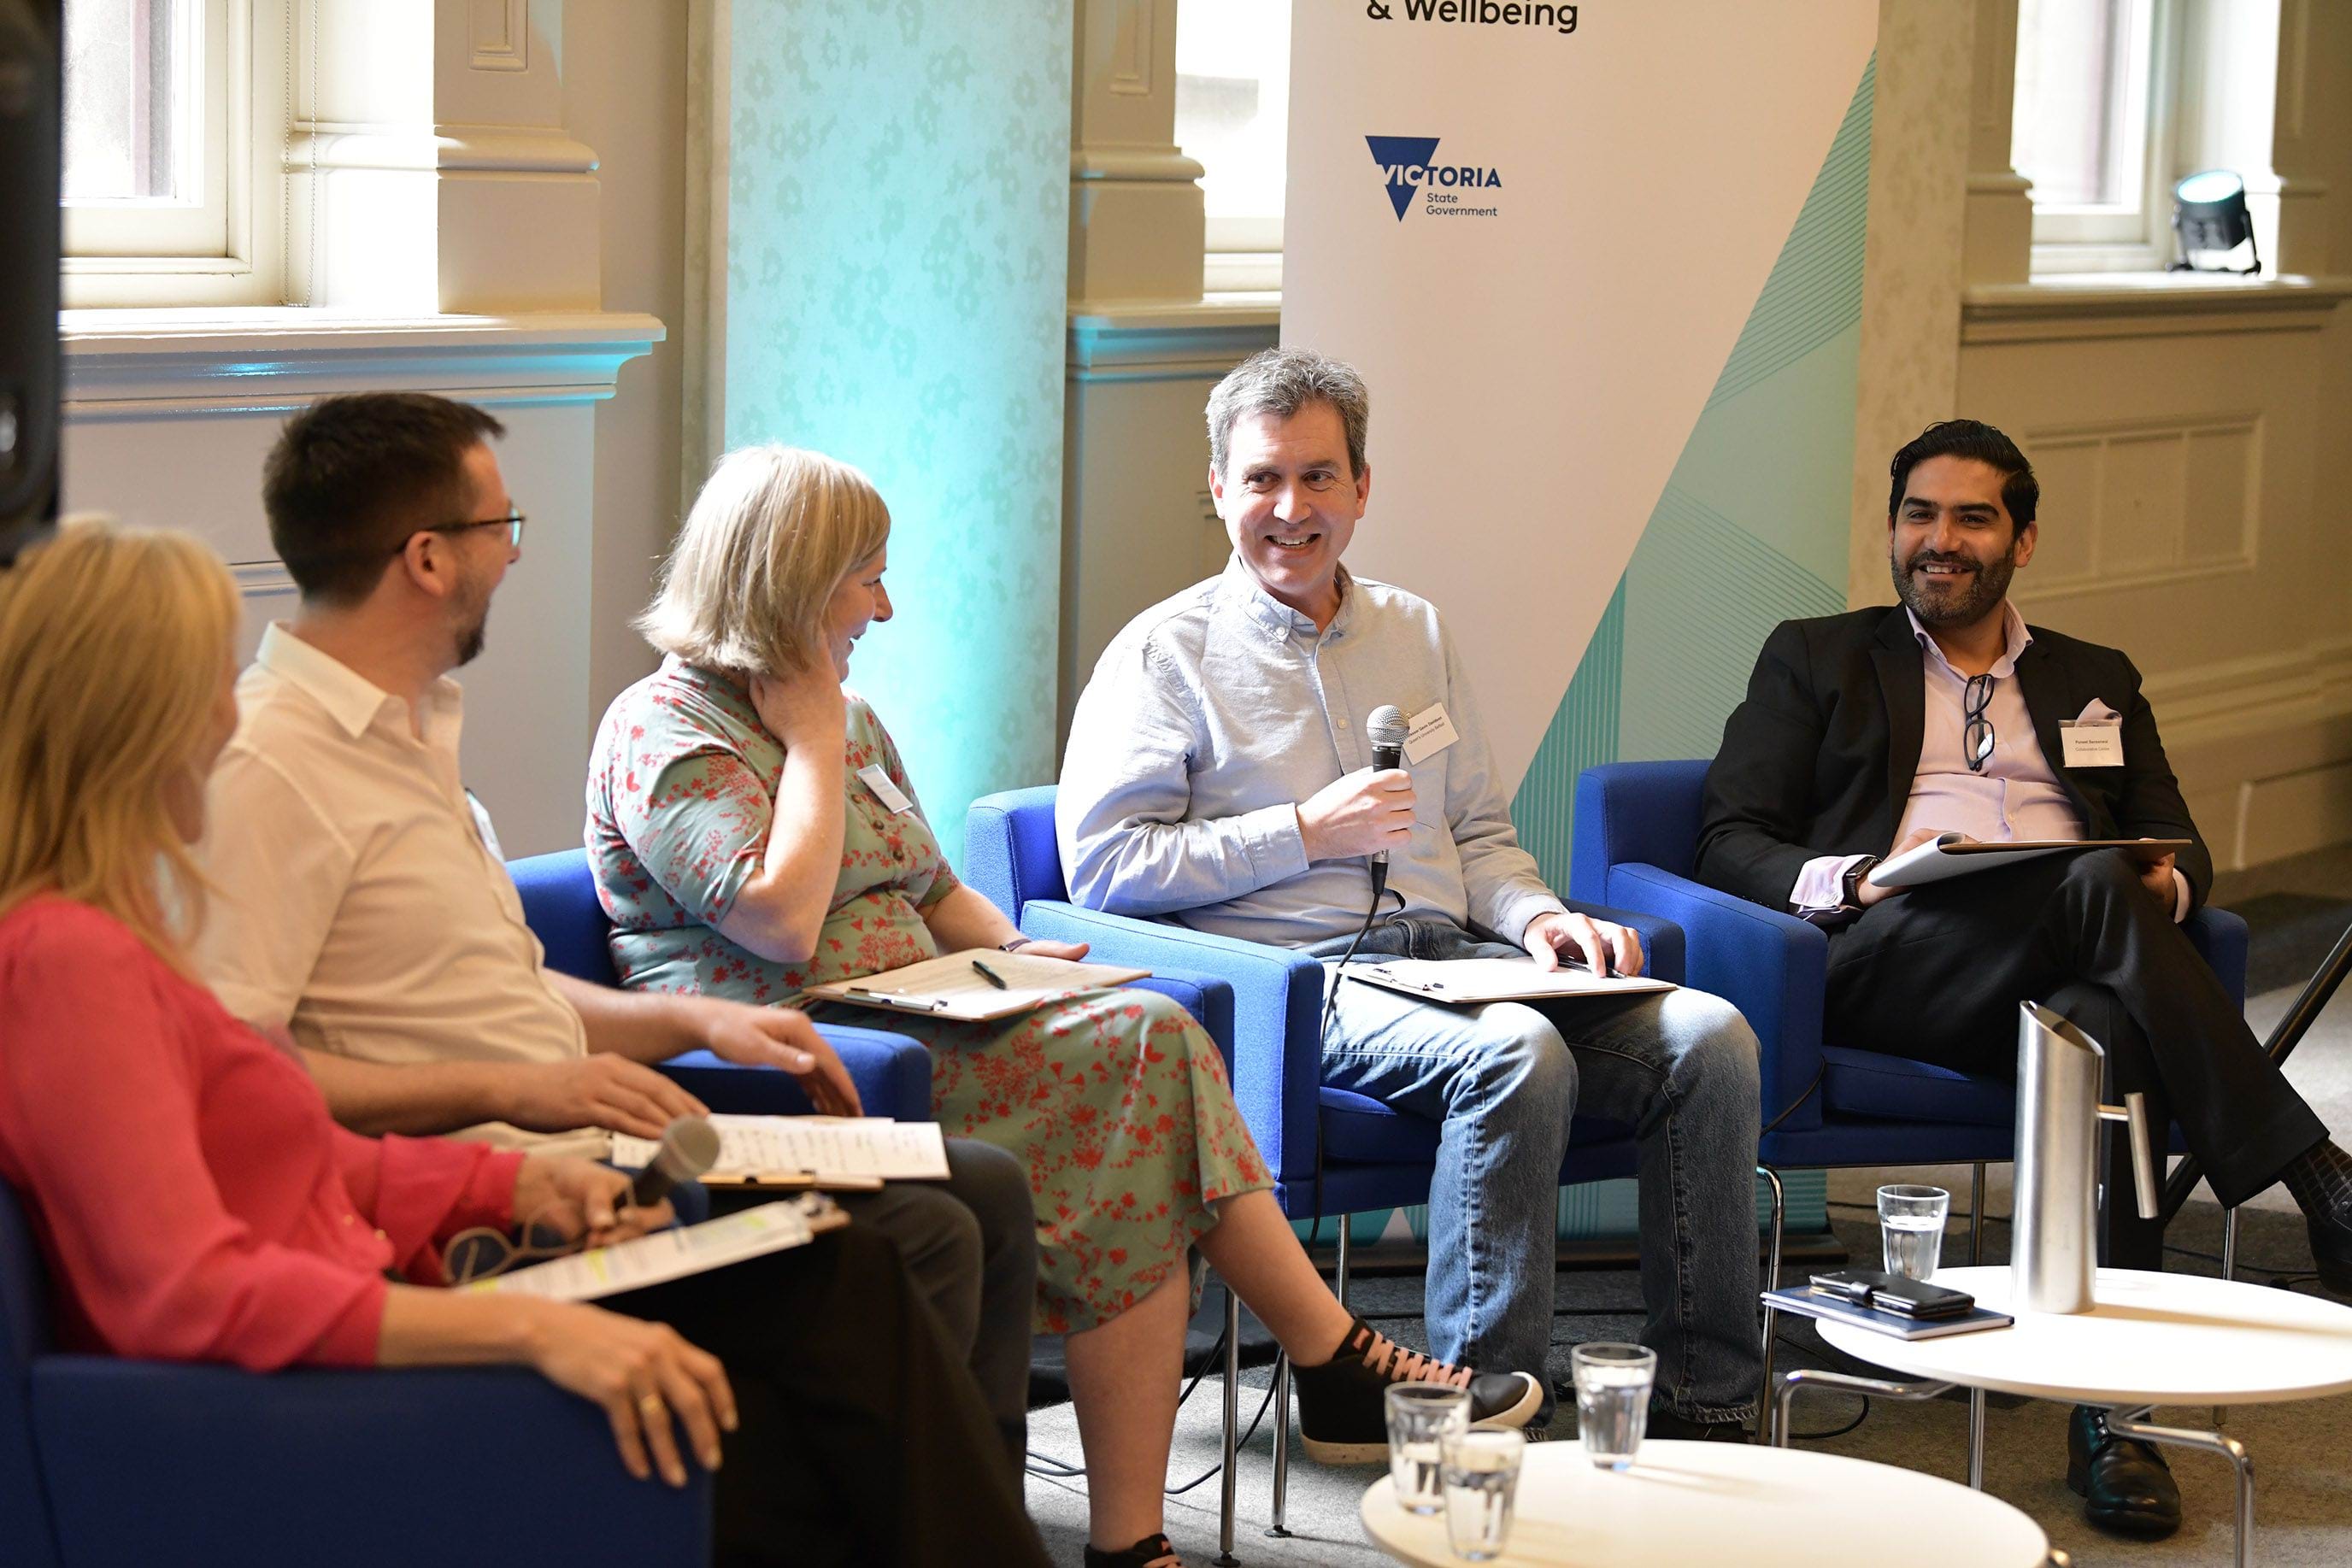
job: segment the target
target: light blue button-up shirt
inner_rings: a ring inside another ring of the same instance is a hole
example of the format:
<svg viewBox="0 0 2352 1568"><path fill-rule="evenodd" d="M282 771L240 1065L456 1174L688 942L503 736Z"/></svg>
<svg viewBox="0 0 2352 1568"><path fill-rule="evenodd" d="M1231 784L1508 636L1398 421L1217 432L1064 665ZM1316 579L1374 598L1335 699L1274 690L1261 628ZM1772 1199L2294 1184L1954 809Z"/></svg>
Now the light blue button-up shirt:
<svg viewBox="0 0 2352 1568"><path fill-rule="evenodd" d="M1072 898L1089 906L1130 915L1162 916L1208 932L1293 947L1349 933L1361 922L1370 890L1363 857L1307 862L1297 805L1345 774L1371 766L1363 723L1376 706L1392 704L1411 718L1442 703L1460 738L1409 768L1418 797L1409 845L1392 852L1389 888L1402 897L1406 915L1440 916L1518 943L1536 916L1565 909L1517 841L1465 673L1433 605L1402 590L1341 573L1340 608L1328 629L1271 598L1236 558L1223 572L1139 614L1106 649L1076 709L1055 805L1061 858Z"/></svg>

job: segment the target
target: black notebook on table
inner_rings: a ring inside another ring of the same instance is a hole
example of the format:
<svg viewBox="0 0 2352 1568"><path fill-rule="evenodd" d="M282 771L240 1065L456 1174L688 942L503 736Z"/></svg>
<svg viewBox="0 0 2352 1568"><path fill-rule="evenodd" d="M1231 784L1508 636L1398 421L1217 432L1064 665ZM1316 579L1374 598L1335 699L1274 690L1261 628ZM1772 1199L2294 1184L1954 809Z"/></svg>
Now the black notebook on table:
<svg viewBox="0 0 2352 1568"><path fill-rule="evenodd" d="M1892 1337L1910 1341L2010 1326L2014 1320L2007 1314L1979 1307L1945 1318L1917 1318L1856 1305L1843 1298L1801 1288L1762 1291L1763 1300L1775 1309L1809 1317L1848 1323Z"/></svg>

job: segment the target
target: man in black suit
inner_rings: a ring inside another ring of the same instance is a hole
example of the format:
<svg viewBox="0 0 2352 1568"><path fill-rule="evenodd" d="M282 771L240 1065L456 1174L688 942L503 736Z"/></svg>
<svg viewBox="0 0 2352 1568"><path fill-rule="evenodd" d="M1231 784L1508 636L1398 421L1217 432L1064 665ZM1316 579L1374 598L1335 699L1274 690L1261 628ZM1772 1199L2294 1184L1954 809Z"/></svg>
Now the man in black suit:
<svg viewBox="0 0 2352 1568"><path fill-rule="evenodd" d="M1893 460L1888 554L1899 606L1782 623L1769 639L1708 775L1695 875L1707 884L1821 923L1830 930L1824 1035L1836 1041L1993 1076L2013 1075L2018 1002L2033 998L2071 1018L2107 1049L2110 1098L2143 1091L2156 1127L2177 1118L2219 1198L2234 1206L2284 1179L2306 1215L2322 1281L2352 1294L2352 1163L2246 1029L2239 1009L2178 927L2210 889L2211 862L2179 791L2136 669L2123 653L2026 625L2006 596L2014 571L2032 558L2039 486L2024 456L1999 430L1971 420L1933 424ZM2155 1448L2108 1435L2097 1412L2084 1408L2071 1427L2069 1478L2096 1524L2154 1536L2178 1528L2179 1493ZM1882 860L1950 831L1979 840L2188 839L2188 850L2150 861L2121 849L2055 854L1906 890L1877 886L1868 873ZM2106 1261L2160 1270L2161 1225L2138 1220L2129 1201L2110 1204Z"/></svg>

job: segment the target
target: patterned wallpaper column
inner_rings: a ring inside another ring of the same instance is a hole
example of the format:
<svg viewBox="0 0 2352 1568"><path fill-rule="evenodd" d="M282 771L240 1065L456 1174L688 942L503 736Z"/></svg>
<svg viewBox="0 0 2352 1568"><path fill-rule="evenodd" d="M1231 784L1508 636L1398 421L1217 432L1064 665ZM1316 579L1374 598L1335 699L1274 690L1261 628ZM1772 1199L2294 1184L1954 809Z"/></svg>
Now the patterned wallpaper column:
<svg viewBox="0 0 2352 1568"><path fill-rule="evenodd" d="M1649 519L1633 557L1512 805L1520 837L1555 886L1567 887L1575 778L1600 762L1712 756L1764 639L1778 621L1844 610L1874 65L1863 76L1806 201Z"/></svg>
<svg viewBox="0 0 2352 1568"><path fill-rule="evenodd" d="M888 580L898 619L866 634L854 657L851 685L871 700L904 751L925 808L950 857L960 860L964 809L978 794L1053 778L1060 525L1072 27L1068 0L730 0L723 440L730 446L770 440L814 448L859 465L875 479L894 517Z"/></svg>

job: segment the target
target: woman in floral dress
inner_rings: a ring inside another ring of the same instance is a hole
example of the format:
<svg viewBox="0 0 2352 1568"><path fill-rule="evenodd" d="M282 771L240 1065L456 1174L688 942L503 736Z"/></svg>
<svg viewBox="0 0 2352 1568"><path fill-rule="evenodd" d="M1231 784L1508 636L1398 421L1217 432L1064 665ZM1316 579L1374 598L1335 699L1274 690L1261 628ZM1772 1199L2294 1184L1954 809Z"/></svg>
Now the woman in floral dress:
<svg viewBox="0 0 2352 1568"><path fill-rule="evenodd" d="M798 1005L807 986L869 975L960 949L998 946L1076 959L1085 946L1031 940L946 865L897 748L868 705L842 687L855 640L893 612L884 587L889 514L862 473L814 453L756 446L722 459L686 522L640 630L667 655L660 670L617 697L600 727L587 788L587 850L614 928L611 949L625 986ZM1037 1325L1064 1334L1089 1484L1089 1565L1176 1563L1160 1511L1187 1311L1186 1251L1195 1246L1275 1333L1296 1367L1307 1452L1328 1461L1372 1461L1385 1453L1381 1391L1397 1380L1438 1380L1470 1387L1477 1416L1520 1425L1540 1402L1527 1375L1480 1375L1407 1354L1349 1314L1320 1281L1271 1197L1269 1175L1234 1104L1218 1050L1181 1007L1151 991L1104 989L997 1022L973 1024L824 1006L819 1015L880 1025L921 1039L933 1057L934 1110L948 1134L989 1140L1022 1157L1030 1172L1040 1243Z"/></svg>

